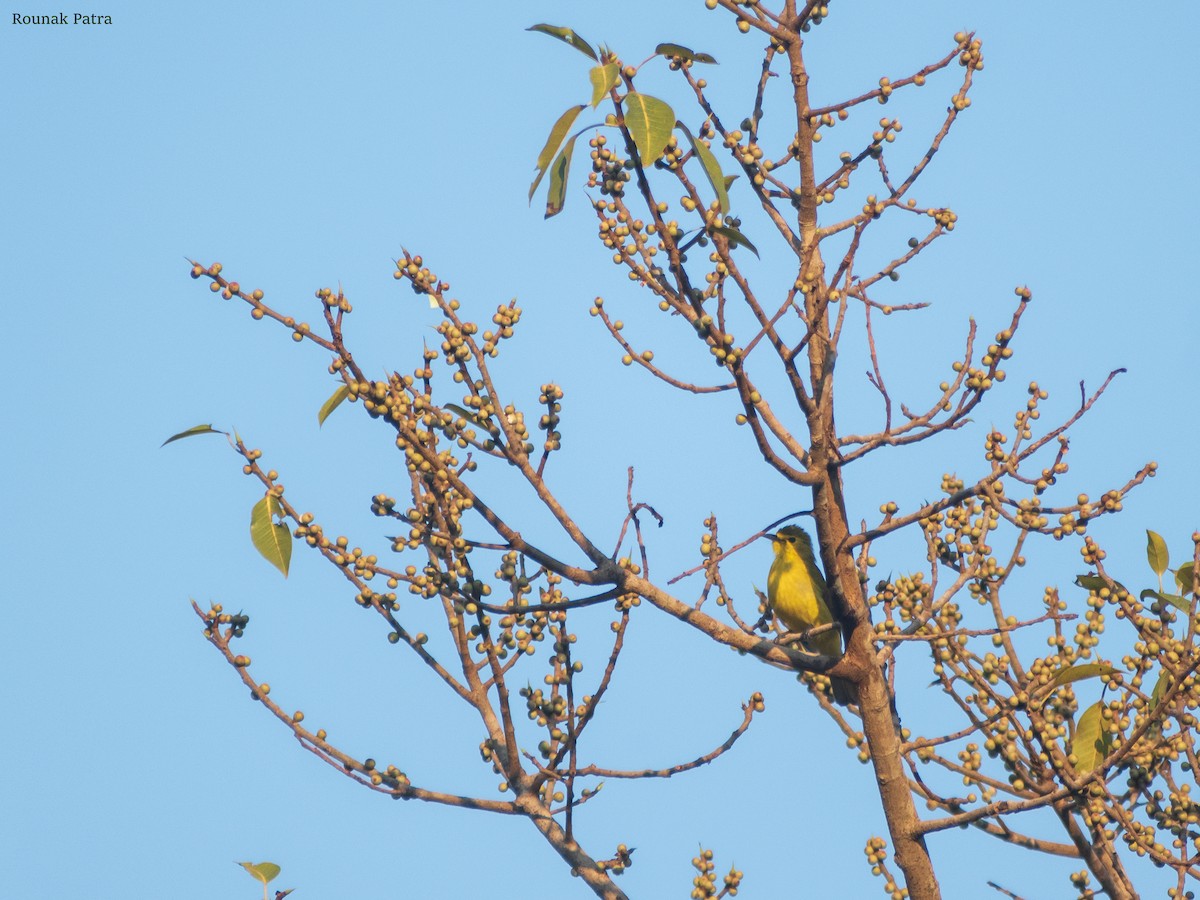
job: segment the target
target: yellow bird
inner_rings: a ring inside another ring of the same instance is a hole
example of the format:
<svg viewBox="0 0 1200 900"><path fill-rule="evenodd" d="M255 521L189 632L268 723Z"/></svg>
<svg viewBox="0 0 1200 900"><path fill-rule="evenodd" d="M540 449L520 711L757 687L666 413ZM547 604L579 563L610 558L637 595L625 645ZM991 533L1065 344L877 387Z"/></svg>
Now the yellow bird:
<svg viewBox="0 0 1200 900"><path fill-rule="evenodd" d="M775 556L768 575L768 598L773 611L791 632L803 632L835 621L827 600L827 585L814 554L810 536L797 525L787 525L771 536ZM836 659L842 656L841 629L833 628L805 641L818 654ZM834 700L843 705L857 701L853 683L841 678L831 678Z"/></svg>

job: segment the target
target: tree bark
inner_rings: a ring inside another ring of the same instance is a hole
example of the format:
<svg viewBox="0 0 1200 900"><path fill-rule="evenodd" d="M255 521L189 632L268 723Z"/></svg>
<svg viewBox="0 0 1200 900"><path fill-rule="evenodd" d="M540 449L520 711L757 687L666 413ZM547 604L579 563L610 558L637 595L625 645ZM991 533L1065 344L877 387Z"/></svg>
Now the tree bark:
<svg viewBox="0 0 1200 900"><path fill-rule="evenodd" d="M800 280L807 285L804 300L810 335L807 352L812 403L807 415L810 438L808 471L813 477L814 514L822 560L834 597L835 612L847 637L845 656L834 671L851 679L857 685L864 730L895 857L912 900L940 900L940 890L923 836L919 833L919 820L900 756L901 739L894 724L891 697L881 665L875 657L868 605L850 552L842 550L850 534L842 492L833 410L833 380L834 360L828 316L829 296L818 241L816 184L813 153L815 128L809 119L809 80L803 58L803 44L795 0L788 0L780 32L788 56L797 124L797 141L801 178L798 223L801 240Z"/></svg>

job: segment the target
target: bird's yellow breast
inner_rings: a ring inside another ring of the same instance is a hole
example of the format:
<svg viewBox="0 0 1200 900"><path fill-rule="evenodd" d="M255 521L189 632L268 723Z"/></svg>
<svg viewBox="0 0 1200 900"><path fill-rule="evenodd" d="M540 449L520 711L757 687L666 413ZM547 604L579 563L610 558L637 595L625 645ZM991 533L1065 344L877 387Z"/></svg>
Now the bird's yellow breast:
<svg viewBox="0 0 1200 900"><path fill-rule="evenodd" d="M768 596L775 613L791 631L804 631L833 621L832 613L824 598L825 584L814 562L805 561L793 546L785 544L779 547L768 574ZM841 654L841 641L837 630L831 630L813 638L814 649L825 655L836 657Z"/></svg>

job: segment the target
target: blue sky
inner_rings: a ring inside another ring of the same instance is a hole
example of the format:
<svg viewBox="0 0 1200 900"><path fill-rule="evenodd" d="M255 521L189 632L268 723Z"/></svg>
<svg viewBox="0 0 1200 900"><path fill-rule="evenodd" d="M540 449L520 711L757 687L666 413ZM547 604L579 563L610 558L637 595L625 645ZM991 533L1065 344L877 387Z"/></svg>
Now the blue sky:
<svg viewBox="0 0 1200 900"><path fill-rule="evenodd" d="M597 534L614 535L623 510L625 468L636 465L638 493L668 519L651 546L663 575L693 564L704 515L717 512L725 545L804 504L755 462L728 399L684 403L621 362L586 310L598 293L627 320L633 340L687 370L690 344L655 318L594 239L577 160L566 213L547 223L525 197L537 152L559 111L588 97L585 59L526 26L562 23L640 63L660 40L711 51L722 64L707 75L730 120L746 115L759 42L691 0L580 6L550 3L381 4L113 3L79 9L113 17L111 26L13 26L10 13L47 14L58 8L9 10L0 22L4 140L0 261L7 287L10 387L3 471L4 745L0 795L10 832L0 847L0 892L13 897L256 897L254 884L232 861L273 859L298 897L585 896L526 822L388 801L358 788L302 750L256 707L200 635L188 597L251 614L245 645L261 677L355 754L392 760L431 788L489 793L496 779L478 763L478 728L352 604L343 581L299 551L286 582L252 550L245 527L257 493L221 439L199 438L159 450L164 437L201 421L238 429L287 483L290 498L363 546L387 547L368 500L376 491L403 492L402 465L385 435L347 406L317 431L315 411L333 388L323 357L189 280L184 256L223 263L228 274L299 317L316 316L315 288L342 285L355 306L348 337L369 371L412 368L436 318L390 275L401 245L425 255L478 317L516 295L526 313L502 382L530 406L551 377L567 390L559 492ZM1188 552L1200 482L1194 455L1197 309L1189 272L1196 236L1191 67L1200 15L1192 4L1166 3L1152 17L1116 1L1031 7L933 2L914 7L879 1L839 5L809 43L814 95L830 102L909 72L946 52L955 30L976 29L987 59L972 101L917 195L959 212L959 227L893 289L894 303L931 299L934 309L896 323L881 341L898 389L926 390L958 353L969 314L986 336L1007 323L1014 284L1035 289L1008 381L968 435L857 472L847 487L854 518L869 517L884 499L913 503L936 492L941 471L977 472L983 428L1008 423L1031 378L1051 390L1047 419L1071 413L1081 379L1094 388L1115 367L1129 368L1075 435L1071 489L1099 494L1154 458L1161 471L1096 531L1119 575L1145 580L1144 529L1161 531L1177 559ZM659 783L612 784L580 814L581 840L599 856L621 842L640 848L622 886L636 898L687 894L699 844L748 873L742 897L873 893L861 847L883 825L867 772L787 675L737 659L645 610L595 736L596 762L621 767L669 765L715 747L740 720L739 703L759 689L768 709L735 752L705 770ZM1029 898L1066 896L1071 866L956 831L930 842L948 896L982 896L987 878ZM1030 576L1032 605L1046 583L1067 586L1080 567L1076 551L1045 546ZM902 108L910 154L954 87L943 79ZM877 422L878 405L867 384L843 380L841 417ZM765 581L766 549L732 562L725 576L743 592ZM785 254L758 228L762 279L784 270ZM830 158L876 116L872 110L833 131ZM665 66L642 87L684 105ZM897 541L880 564L900 570L913 547Z"/></svg>

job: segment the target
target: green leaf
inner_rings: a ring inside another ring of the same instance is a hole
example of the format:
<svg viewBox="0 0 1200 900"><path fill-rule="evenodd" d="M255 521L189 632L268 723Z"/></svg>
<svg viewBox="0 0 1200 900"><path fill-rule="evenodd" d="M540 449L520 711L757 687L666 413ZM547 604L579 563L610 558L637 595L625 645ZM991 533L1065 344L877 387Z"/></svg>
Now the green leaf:
<svg viewBox="0 0 1200 900"><path fill-rule="evenodd" d="M1053 682L1056 686L1060 686L1093 677L1115 674L1117 670L1111 666L1099 663L1091 663L1066 667L1058 671L1053 678Z"/></svg>
<svg viewBox="0 0 1200 900"><path fill-rule="evenodd" d="M629 132L638 151L643 166L650 166L662 156L670 139L676 118L672 109L668 104L652 96L631 91L624 99L624 113L625 125Z"/></svg>
<svg viewBox="0 0 1200 900"><path fill-rule="evenodd" d="M1148 598L1153 598L1160 601L1168 603L1185 612L1190 612L1191 605L1187 599L1181 596L1173 594L1167 594L1149 589L1145 589L1140 593L1139 597L1143 602Z"/></svg>
<svg viewBox="0 0 1200 900"><path fill-rule="evenodd" d="M345 384L341 384L333 393L322 406L318 412L318 423L320 427L326 419L349 395L349 387Z"/></svg>
<svg viewBox="0 0 1200 900"><path fill-rule="evenodd" d="M1187 562L1175 570L1174 576L1176 584L1181 593L1185 594L1189 594L1193 592L1193 584L1194 562Z"/></svg>
<svg viewBox="0 0 1200 900"><path fill-rule="evenodd" d="M218 434L227 434L227 433L213 428L211 424L205 424L203 425L198 425L173 435L166 440L160 447L165 446L170 443L179 440L201 434L215 433Z"/></svg>
<svg viewBox="0 0 1200 900"><path fill-rule="evenodd" d="M280 874L281 868L274 863L266 862L255 864L247 862L237 863L264 885L268 883Z"/></svg>
<svg viewBox="0 0 1200 900"><path fill-rule="evenodd" d="M1168 673L1164 671L1160 675L1156 682L1153 690L1150 696L1150 712L1152 713L1161 701L1170 686L1170 677ZM1152 724L1148 732L1149 736L1156 739L1161 733L1161 720Z"/></svg>
<svg viewBox="0 0 1200 900"><path fill-rule="evenodd" d="M619 81L619 66L615 61L607 64L594 67L590 70L589 76L593 89L591 105L594 109Z"/></svg>
<svg viewBox="0 0 1200 900"><path fill-rule="evenodd" d="M1077 724L1071 750L1077 759L1075 769L1080 774L1086 774L1096 769L1102 762L1112 748L1112 737L1110 733L1102 729L1102 702L1097 702L1084 711Z"/></svg>
<svg viewBox="0 0 1200 900"><path fill-rule="evenodd" d="M721 215L728 214L730 207L725 178L721 170L720 165L715 156L703 142L695 138L682 122L676 122L676 126L682 130L689 140L696 156L700 161L708 181L715 191L720 207Z"/></svg>
<svg viewBox="0 0 1200 900"><path fill-rule="evenodd" d="M1161 599L1165 600L1184 612L1190 612L1191 608L1191 602L1185 597L1177 594L1161 593L1160 595Z"/></svg>
<svg viewBox="0 0 1200 900"><path fill-rule="evenodd" d="M292 549L291 531L286 524L274 522L274 517L284 515L282 506L277 498L272 494L266 494L252 509L250 529L253 544L260 553L287 578Z"/></svg>
<svg viewBox="0 0 1200 900"><path fill-rule="evenodd" d="M1150 696L1152 710L1159 703L1166 692L1170 682L1170 677L1168 673L1164 671L1160 675Z"/></svg>
<svg viewBox="0 0 1200 900"><path fill-rule="evenodd" d="M727 191L738 178L738 175L734 174L735 175L728 175L724 176L724 185Z"/></svg>
<svg viewBox="0 0 1200 900"><path fill-rule="evenodd" d="M540 32L556 38L569 44L595 61L600 61L594 49L582 38L574 32L571 28L562 26L554 26L542 23L529 27L526 31Z"/></svg>
<svg viewBox="0 0 1200 900"><path fill-rule="evenodd" d="M536 165L537 174L529 190L529 197L530 201L556 152L560 147L569 129L580 112L586 107L583 103L569 108L561 115L552 128L544 146L539 154Z"/></svg>
<svg viewBox="0 0 1200 900"><path fill-rule="evenodd" d="M571 158L576 137L568 141L551 167L550 174L550 183L547 196L545 218L549 218L561 212L565 203L565 194Z"/></svg>
<svg viewBox="0 0 1200 900"><path fill-rule="evenodd" d="M655 54L667 57L675 57L706 64L718 64L714 57L706 53L697 53L684 46L672 43L660 43L655 49Z"/></svg>
<svg viewBox="0 0 1200 900"><path fill-rule="evenodd" d="M1167 570L1169 559L1167 547L1162 537L1155 532L1147 530L1147 560L1154 573L1160 576Z"/></svg>
<svg viewBox="0 0 1200 900"><path fill-rule="evenodd" d="M493 436L499 435L499 428L490 422L483 419L476 413L467 410L455 404L447 403L444 408L450 411L483 429Z"/></svg>
<svg viewBox="0 0 1200 900"><path fill-rule="evenodd" d="M1096 574L1088 573L1077 577L1074 582L1077 585L1090 591L1098 591L1109 587L1109 581L1102 577ZM1122 591L1127 594L1130 592L1119 582L1113 581L1112 583L1118 591Z"/></svg>
<svg viewBox="0 0 1200 900"><path fill-rule="evenodd" d="M757 257L759 256L758 251L750 241L735 228L723 226L713 226L708 229L710 233L720 235L727 239L731 245L738 246L745 246Z"/></svg>

